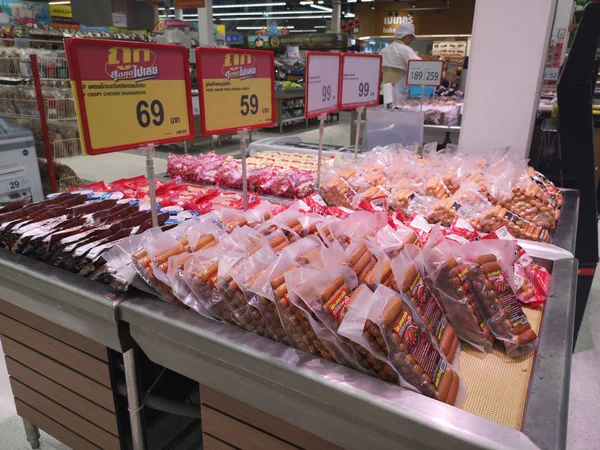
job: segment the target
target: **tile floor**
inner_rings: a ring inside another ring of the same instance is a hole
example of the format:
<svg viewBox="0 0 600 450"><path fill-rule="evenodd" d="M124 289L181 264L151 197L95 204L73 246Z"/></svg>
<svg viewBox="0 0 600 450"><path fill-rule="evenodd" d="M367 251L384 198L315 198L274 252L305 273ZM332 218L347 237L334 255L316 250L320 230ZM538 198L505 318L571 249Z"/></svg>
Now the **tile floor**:
<svg viewBox="0 0 600 450"><path fill-rule="evenodd" d="M590 418L600 417L600 387L598 383L598 372L600 367L600 310L600 276L595 277L580 334L572 362L569 416L568 450L590 450L600 448L600 427L592 425ZM137 151L90 157L77 157L64 160L81 176L88 173L96 180L110 181L125 177L137 176L145 171L144 155ZM30 448L25 438L22 423L15 410L4 359L0 357L0 450L26 450ZM342 113L339 123L326 124L324 143L349 145L350 135L349 126L350 122L348 113ZM296 134L306 142L318 142L318 125L314 124L305 130L304 123L285 127L284 135ZM182 149L158 149L156 156L155 166L156 174L166 171L166 157L169 150L183 153ZM68 448L42 432L41 450L64 450ZM223 154L239 152L239 142L236 137L216 151ZM280 136L278 130L262 130L253 133L253 140ZM203 151L207 151L209 147L206 143L204 146L191 148L190 152L194 154Z"/></svg>

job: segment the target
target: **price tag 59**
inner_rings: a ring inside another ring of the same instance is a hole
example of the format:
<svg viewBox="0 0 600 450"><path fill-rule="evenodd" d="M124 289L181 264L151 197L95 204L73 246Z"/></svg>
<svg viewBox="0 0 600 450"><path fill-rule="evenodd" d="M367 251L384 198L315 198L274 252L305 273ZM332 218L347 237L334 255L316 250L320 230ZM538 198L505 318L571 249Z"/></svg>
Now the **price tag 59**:
<svg viewBox="0 0 600 450"><path fill-rule="evenodd" d="M336 112L338 109L338 91L340 67L340 55L335 53L315 52L307 52L306 57L306 77L305 92L306 114L307 118L312 118L320 115L320 114Z"/></svg>
<svg viewBox="0 0 600 450"><path fill-rule="evenodd" d="M407 86L440 86L442 78L443 61L434 61L410 60L409 63L407 73Z"/></svg>
<svg viewBox="0 0 600 450"><path fill-rule="evenodd" d="M201 122L203 134L215 134L240 130L273 126L274 121L273 114L274 107L273 78L274 70L273 53L260 51L201 47L196 50L200 96Z"/></svg>

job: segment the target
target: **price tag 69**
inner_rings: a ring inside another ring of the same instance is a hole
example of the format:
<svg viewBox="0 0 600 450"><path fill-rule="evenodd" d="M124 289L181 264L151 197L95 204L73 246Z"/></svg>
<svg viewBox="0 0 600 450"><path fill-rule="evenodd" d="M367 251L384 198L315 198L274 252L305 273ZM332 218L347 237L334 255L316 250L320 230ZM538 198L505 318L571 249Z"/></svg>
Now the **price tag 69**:
<svg viewBox="0 0 600 450"><path fill-rule="evenodd" d="M250 129L274 126L274 53L255 50L201 47L195 50L198 69L198 79L202 133L206 135L237 131L243 129Z"/></svg>
<svg viewBox="0 0 600 450"><path fill-rule="evenodd" d="M340 86L340 109L354 109L360 107L368 107L377 106L379 102L380 83L382 59L380 55L351 54L342 54L341 70L342 74Z"/></svg>
<svg viewBox="0 0 600 450"><path fill-rule="evenodd" d="M408 65L407 74L407 80L406 84L409 86L439 86L442 80L443 62L444 61L410 60Z"/></svg>
<svg viewBox="0 0 600 450"><path fill-rule="evenodd" d="M306 79L305 88L306 118L312 118L327 113L332 113L338 111L338 92L340 69L340 53L312 52L308 51L306 55Z"/></svg>
<svg viewBox="0 0 600 450"><path fill-rule="evenodd" d="M81 128L81 134L84 138L86 151L92 155L135 148L147 144L156 144L182 141L193 136L193 118L190 91L188 56L184 48L175 46L147 43L138 43L104 40L73 39L66 42L66 52L71 73L74 80L74 89Z"/></svg>

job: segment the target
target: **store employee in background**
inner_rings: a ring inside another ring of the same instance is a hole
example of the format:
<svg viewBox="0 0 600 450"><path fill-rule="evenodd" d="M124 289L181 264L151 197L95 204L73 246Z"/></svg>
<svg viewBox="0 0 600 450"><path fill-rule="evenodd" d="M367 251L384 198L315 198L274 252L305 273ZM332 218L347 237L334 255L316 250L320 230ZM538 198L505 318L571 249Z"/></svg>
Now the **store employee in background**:
<svg viewBox="0 0 600 450"><path fill-rule="evenodd" d="M408 90L406 84L408 61L414 59L421 59L410 46L415 37L415 31L413 23L402 23L396 30L393 42L381 50L382 61L383 83L391 83L394 87L394 101L406 99L408 96Z"/></svg>

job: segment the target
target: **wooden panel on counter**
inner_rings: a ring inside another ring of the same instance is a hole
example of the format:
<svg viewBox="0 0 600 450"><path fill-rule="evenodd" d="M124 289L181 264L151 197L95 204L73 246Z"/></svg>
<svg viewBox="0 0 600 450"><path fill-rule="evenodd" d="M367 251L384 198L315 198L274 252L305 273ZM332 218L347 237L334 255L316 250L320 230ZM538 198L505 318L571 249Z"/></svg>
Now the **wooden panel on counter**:
<svg viewBox="0 0 600 450"><path fill-rule="evenodd" d="M87 354L58 340L19 322L7 316L0 314L0 332L18 342L24 343L29 347L59 362L72 367L76 367L79 372L96 381L110 388L110 377L108 366L105 362Z"/></svg>
<svg viewBox="0 0 600 450"><path fill-rule="evenodd" d="M97 358L106 362L108 361L107 348L83 336L56 324L50 321L0 299L0 313L52 337Z"/></svg>
<svg viewBox="0 0 600 450"><path fill-rule="evenodd" d="M203 433L203 450L231 450L236 448L222 441L208 434Z"/></svg>
<svg viewBox="0 0 600 450"><path fill-rule="evenodd" d="M4 352L7 356L39 373L43 374L57 383L73 391L110 411L115 412L113 393L110 389L84 376L70 368L54 361L3 335L1 339Z"/></svg>
<svg viewBox="0 0 600 450"><path fill-rule="evenodd" d="M254 442L247 441L246 445L240 446L240 441L235 442L230 438L233 434L217 434L227 424L233 426L243 435L246 430L248 437L258 438L255 432L260 432L270 438L280 439L283 444L291 444L297 447L313 450L341 450L339 447L280 419L203 385L200 385L200 395L202 407L203 430L208 433L232 445L243 449L256 447L249 446ZM267 449L267 441L261 441Z"/></svg>
<svg viewBox="0 0 600 450"><path fill-rule="evenodd" d="M39 427L62 443L74 449L81 450L99 450L100 448L43 414L16 398L15 403L18 415Z"/></svg>

